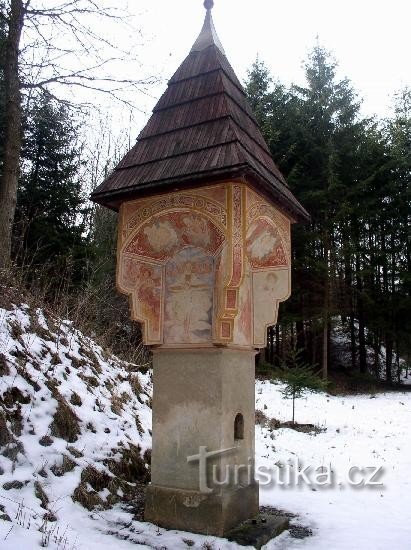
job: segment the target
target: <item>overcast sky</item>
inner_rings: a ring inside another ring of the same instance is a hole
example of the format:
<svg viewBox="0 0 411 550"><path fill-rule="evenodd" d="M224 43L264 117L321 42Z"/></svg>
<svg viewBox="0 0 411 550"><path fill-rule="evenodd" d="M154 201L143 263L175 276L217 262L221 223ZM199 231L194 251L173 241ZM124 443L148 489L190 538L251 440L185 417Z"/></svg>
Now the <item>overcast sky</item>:
<svg viewBox="0 0 411 550"><path fill-rule="evenodd" d="M268 66L273 75L286 83L304 83L302 62L318 35L322 45L332 51L339 63L340 75L348 77L364 99L364 111L367 115L376 113L383 117L388 111L392 94L396 89L411 84L411 0L251 0L215 0L213 15L215 25L229 60L241 81L245 78L247 70L258 55ZM144 68L163 77L163 85L151 92L158 98L168 79L188 53L201 28L205 11L202 0L135 0L129 2L129 8L137 17L136 25L142 28L144 36L142 51ZM153 103L148 100L145 108L151 108Z"/></svg>
<svg viewBox="0 0 411 550"><path fill-rule="evenodd" d="M339 64L339 76L348 77L363 100L363 114L383 117L389 115L393 92L405 86L411 86L411 0L251 0L214 0L213 16L216 29L229 60L240 80L244 81L247 71L257 56L266 63L273 77L286 84L304 84L303 61L319 36L320 43L333 53ZM166 87L168 80L188 54L202 26L205 13L202 0L117 0L116 6L128 6L128 10L133 16L132 27L141 30L142 35L134 32L132 38L112 27L103 29L109 34L116 33L115 40L124 46L135 44L135 54L140 63L123 61L119 70L132 73L133 78L142 78L152 75L160 78L160 83L147 89L148 94L134 94L133 102L136 107L131 118L128 111L112 104L106 106L104 97L96 97L95 101L110 118L111 133L116 137L123 129L128 133L132 144L148 119L155 104ZM102 0L112 5L112 0Z"/></svg>

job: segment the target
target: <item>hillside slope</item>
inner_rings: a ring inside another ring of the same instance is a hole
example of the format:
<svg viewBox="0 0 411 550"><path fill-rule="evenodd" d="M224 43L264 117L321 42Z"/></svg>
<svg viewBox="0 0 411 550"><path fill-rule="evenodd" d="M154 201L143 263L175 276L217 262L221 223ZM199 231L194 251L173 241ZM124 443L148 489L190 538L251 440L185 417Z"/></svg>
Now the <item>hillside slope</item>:
<svg viewBox="0 0 411 550"><path fill-rule="evenodd" d="M69 321L57 319L25 304L9 305L0 309L0 519L11 520L10 527L16 532L17 526L36 532L33 541L34 547L50 538L60 539L60 546L70 548L78 537L76 521L83 522L84 511L109 509L118 502L128 506L138 517L141 485L149 479L149 450L151 446L151 376L137 371L135 367L107 354L91 340L75 329Z"/></svg>

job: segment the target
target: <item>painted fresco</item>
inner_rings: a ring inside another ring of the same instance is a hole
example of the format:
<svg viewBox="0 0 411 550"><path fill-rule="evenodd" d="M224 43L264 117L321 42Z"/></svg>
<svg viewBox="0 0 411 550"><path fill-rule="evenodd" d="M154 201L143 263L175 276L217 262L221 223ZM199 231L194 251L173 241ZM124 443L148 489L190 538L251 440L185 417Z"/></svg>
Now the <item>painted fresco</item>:
<svg viewBox="0 0 411 550"><path fill-rule="evenodd" d="M165 273L165 306L164 329L164 343L173 344L181 344L210 343L212 339L212 317L214 282L215 278L214 269L214 260L211 256L207 255L200 249L193 247L188 247L179 252L166 264Z"/></svg>
<svg viewBox="0 0 411 550"><path fill-rule="evenodd" d="M252 313L253 308L252 301L251 274L249 267L247 264L242 283L239 292L239 311L236 320L234 330L234 339L237 344L241 346L251 346L253 338Z"/></svg>
<svg viewBox="0 0 411 550"><path fill-rule="evenodd" d="M156 216L144 224L132 238L125 249L125 253L134 254L159 261L163 261L173 255L184 246L194 246L203 248L209 254L214 255L224 242L224 234L207 218L194 212L180 211L173 211Z"/></svg>
<svg viewBox="0 0 411 550"><path fill-rule="evenodd" d="M119 233L119 253L118 284L120 289L131 296L133 316L144 323L144 340L147 345L183 346L220 344L247 347L264 347L267 326L276 322L279 302L287 298L290 291L290 220L263 197L242 183L226 183L194 190L180 191L133 201L122 205Z"/></svg>
<svg viewBox="0 0 411 550"><path fill-rule="evenodd" d="M278 311L278 303L288 298L290 291L290 272L287 268L268 271L256 271L252 275L253 309L253 324L254 333L253 344L257 347L264 347L266 344L266 331L267 327L276 323Z"/></svg>
<svg viewBox="0 0 411 550"><path fill-rule="evenodd" d="M146 339L152 341L160 341L161 329L161 318L162 270L160 266L150 265L146 263L130 257L124 257L122 264L120 280L120 288L133 294L133 301L134 317L138 320L145 322Z"/></svg>
<svg viewBox="0 0 411 550"><path fill-rule="evenodd" d="M259 269L273 267L287 266L287 260L279 233L275 226L271 222L264 218L258 218L250 227L247 233L246 248L248 257L253 268Z"/></svg>
<svg viewBox="0 0 411 550"><path fill-rule="evenodd" d="M191 212L198 212L210 216L215 224L224 230L227 228L227 188L223 185L217 185L215 186L202 188L193 192L181 192L143 199L136 201L131 201L122 205L122 229L124 238L127 238L137 227L154 216L170 210L187 210Z"/></svg>
<svg viewBox="0 0 411 550"><path fill-rule="evenodd" d="M288 218L272 205L254 191L247 187L246 194L246 223L248 228L259 218L264 218L271 221L277 230L281 239L288 262L291 260L291 231L290 227L291 223L289 218Z"/></svg>

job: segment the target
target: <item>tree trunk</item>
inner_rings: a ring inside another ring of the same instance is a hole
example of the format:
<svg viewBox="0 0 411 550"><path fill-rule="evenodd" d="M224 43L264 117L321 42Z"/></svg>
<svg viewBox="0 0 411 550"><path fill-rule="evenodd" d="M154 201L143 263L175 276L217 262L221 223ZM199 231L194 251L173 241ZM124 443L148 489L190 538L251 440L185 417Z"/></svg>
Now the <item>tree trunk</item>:
<svg viewBox="0 0 411 550"><path fill-rule="evenodd" d="M295 422L295 391L293 392L292 405L292 423L294 426Z"/></svg>
<svg viewBox="0 0 411 550"><path fill-rule="evenodd" d="M351 298L350 313L349 317L350 335L350 339L351 361L352 370L356 370L357 363L356 356L356 343L355 322L355 318L354 307L352 304L352 296Z"/></svg>
<svg viewBox="0 0 411 550"><path fill-rule="evenodd" d="M6 119L5 124L5 136L3 166L3 172L0 177L0 268L4 268L9 265L11 258L12 229L16 206L21 144L21 121L22 115L19 72L19 47L24 19L24 10L22 0L11 0L8 30L6 44L4 74Z"/></svg>
<svg viewBox="0 0 411 550"><path fill-rule="evenodd" d="M322 372L324 380L327 380L328 376L328 366L329 348L328 344L329 340L328 335L329 335L330 299L330 290L329 267L329 254L330 250L329 241L329 235L326 229L324 239L324 257L325 261L324 286L323 318L323 343L322 366Z"/></svg>
<svg viewBox="0 0 411 550"><path fill-rule="evenodd" d="M358 331L359 353L359 362L360 372L364 374L367 372L367 357L366 353L365 330L364 308L363 303L363 283L361 271L361 267L359 255L357 253L356 258L356 274L357 296Z"/></svg>
<svg viewBox="0 0 411 550"><path fill-rule="evenodd" d="M386 334L386 339L385 343L386 347L386 366L385 364L386 372L386 381L390 383L392 383L392 370L393 348L393 342L392 335L390 334Z"/></svg>
<svg viewBox="0 0 411 550"><path fill-rule="evenodd" d="M280 328L278 322L275 326L275 357L274 364L278 366L280 363Z"/></svg>
<svg viewBox="0 0 411 550"><path fill-rule="evenodd" d="M296 343L297 350L303 350L303 357L306 361L308 357L304 329L304 321L302 320L297 320L296 323L296 339L297 345ZM301 310L302 312L302 307Z"/></svg>
<svg viewBox="0 0 411 550"><path fill-rule="evenodd" d="M381 348L380 350L381 346L378 332L374 336L374 366L373 368L376 378L380 378L380 364L379 359Z"/></svg>

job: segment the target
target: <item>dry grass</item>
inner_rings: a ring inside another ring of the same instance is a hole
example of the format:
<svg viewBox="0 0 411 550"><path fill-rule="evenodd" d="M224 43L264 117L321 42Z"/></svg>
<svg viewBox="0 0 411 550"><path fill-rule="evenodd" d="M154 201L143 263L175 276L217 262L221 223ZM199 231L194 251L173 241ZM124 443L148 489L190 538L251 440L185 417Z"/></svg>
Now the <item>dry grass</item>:
<svg viewBox="0 0 411 550"><path fill-rule="evenodd" d="M73 392L70 398L70 403L75 406L80 406L82 405L82 401L79 395L75 392Z"/></svg>
<svg viewBox="0 0 411 550"><path fill-rule="evenodd" d="M72 499L74 502L78 502L85 508L90 511L91 511L97 508L99 509L103 509L107 508L107 503L104 502L96 491L89 491L85 483L81 482L77 488L73 491Z"/></svg>
<svg viewBox="0 0 411 550"><path fill-rule="evenodd" d="M74 447L72 446L67 446L67 450L76 458L81 458L84 456L83 453Z"/></svg>
<svg viewBox="0 0 411 550"><path fill-rule="evenodd" d="M99 381L96 377L92 376L88 376L82 373L78 373L79 378L80 378L85 382L88 387L96 388L100 385Z"/></svg>
<svg viewBox="0 0 411 550"><path fill-rule="evenodd" d="M73 286L71 279L72 274L68 266L67 272L60 273L58 285L55 278L50 276L50 266L27 265L19 267L15 266L0 272L0 307L9 311L22 302L27 303L31 309L42 308L48 317L48 328L41 327L36 319L32 320L34 330L48 339L51 331L61 337L61 342L64 343L65 335L61 334L61 323L58 319L71 319L73 325L85 335L90 335L107 356L113 353L122 359L137 366L150 367L150 352L142 343L140 325L130 319L128 298L118 293L115 286L114 274L109 274L91 283L86 281L81 285ZM100 368L94 352L85 344L82 350L97 375ZM15 326L16 335L21 331L21 327Z"/></svg>
<svg viewBox="0 0 411 550"><path fill-rule="evenodd" d="M54 337L50 330L42 325L40 323L38 319L37 315L31 315L30 318L30 331L36 334L41 338L46 341L53 341Z"/></svg>
<svg viewBox="0 0 411 550"><path fill-rule="evenodd" d="M40 500L42 508L47 509L49 502L49 500L42 486L39 481L35 481L34 486L35 492L35 496Z"/></svg>
<svg viewBox="0 0 411 550"><path fill-rule="evenodd" d="M54 415L53 420L50 426L51 435L61 438L70 443L74 443L77 439L81 432L78 418L64 399L60 395L57 399L58 403L57 409Z"/></svg>
<svg viewBox="0 0 411 550"><path fill-rule="evenodd" d="M310 424L302 424L294 423L290 421L282 422L275 418L269 418L264 412L260 410L256 410L255 415L255 423L272 431L282 428L287 428L306 433L319 433L325 430L324 429L314 425Z"/></svg>
<svg viewBox="0 0 411 550"><path fill-rule="evenodd" d="M81 482L85 484L89 483L92 488L96 491L99 492L103 490L108 487L112 479L110 475L103 471L98 470L92 466L89 466L81 472Z"/></svg>
<svg viewBox="0 0 411 550"><path fill-rule="evenodd" d="M130 401L131 397L125 392L121 394L114 393L111 398L111 409L113 413L119 416L121 416L123 411L123 406Z"/></svg>
<svg viewBox="0 0 411 550"><path fill-rule="evenodd" d="M5 355L2 353L0 353L0 376L6 376L10 374L10 369L7 362Z"/></svg>
<svg viewBox="0 0 411 550"><path fill-rule="evenodd" d="M29 395L24 395L22 391L18 387L12 386L6 390L3 394L2 400L4 405L8 408L12 408L17 404L29 404L31 399Z"/></svg>
<svg viewBox="0 0 411 550"><path fill-rule="evenodd" d="M23 377L34 390L36 392L40 391L41 387L38 383L38 382L32 379L30 375L27 371L26 369L19 365L15 365L15 367L19 375ZM40 365L33 359L32 358L32 363L35 368L36 366L40 372L41 370L41 365Z"/></svg>
<svg viewBox="0 0 411 550"><path fill-rule="evenodd" d="M135 420L136 426L140 436L144 434L144 429L140 420L139 416L136 413L135 418Z"/></svg>
<svg viewBox="0 0 411 550"><path fill-rule="evenodd" d="M128 381L132 389L134 394L138 397L139 397L143 390L141 384L139 380L138 375L130 373Z"/></svg>
<svg viewBox="0 0 411 550"><path fill-rule="evenodd" d="M55 476L59 477L63 476L66 473L71 471L76 467L76 463L67 456L63 454L63 458L61 464L54 464L50 469L53 473Z"/></svg>
<svg viewBox="0 0 411 550"><path fill-rule="evenodd" d="M14 438L13 437L8 429L6 421L4 414L0 411L0 447L2 447L8 445L8 444L13 442Z"/></svg>
<svg viewBox="0 0 411 550"><path fill-rule="evenodd" d="M263 427L267 424L268 420L268 418L263 411L257 409L255 412L255 424L258 425L263 426Z"/></svg>
<svg viewBox="0 0 411 550"><path fill-rule="evenodd" d="M106 459L105 463L111 473L112 473L121 480L131 483L148 483L150 479L150 470L144 459L141 455L141 447L129 443L129 448L119 449L114 449L113 452L120 452L121 456L119 460L111 459Z"/></svg>
<svg viewBox="0 0 411 550"><path fill-rule="evenodd" d="M52 445L54 441L49 435L45 435L40 438L39 443L42 446L47 447Z"/></svg>

